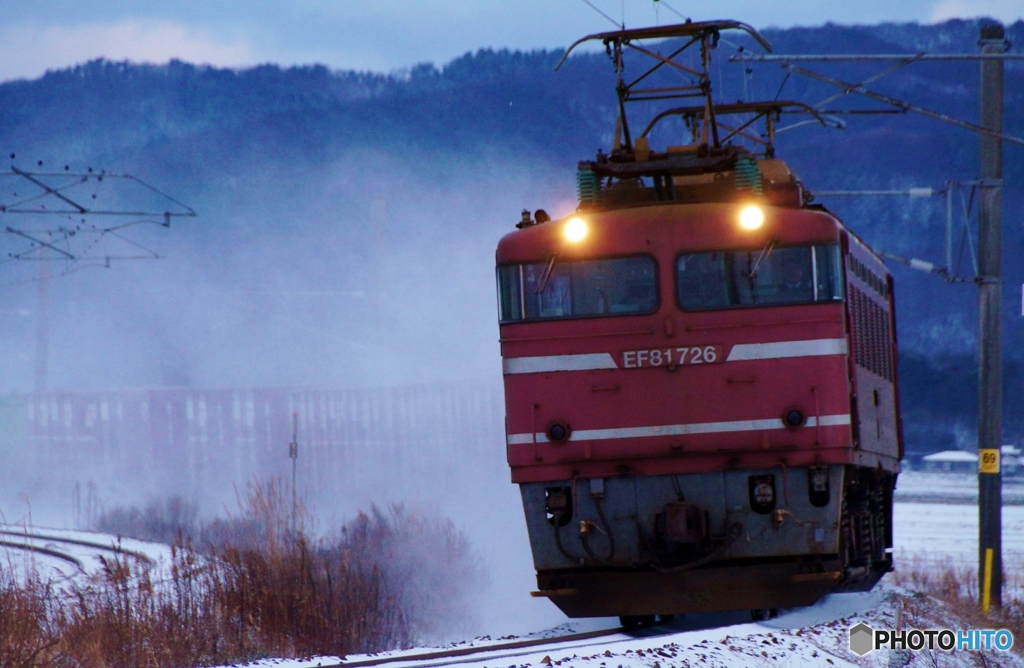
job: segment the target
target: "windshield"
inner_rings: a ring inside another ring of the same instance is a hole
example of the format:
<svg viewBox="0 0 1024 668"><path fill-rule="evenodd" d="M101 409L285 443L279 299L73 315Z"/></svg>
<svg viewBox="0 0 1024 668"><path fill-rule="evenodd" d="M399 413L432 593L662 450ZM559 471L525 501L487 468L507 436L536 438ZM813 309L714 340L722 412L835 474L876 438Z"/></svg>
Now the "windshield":
<svg viewBox="0 0 1024 668"><path fill-rule="evenodd" d="M688 311L712 310L742 307L839 301L843 299L842 277L839 246L834 244L824 245L777 247L771 245L755 250L685 253L678 257L676 266L677 296L681 308Z"/></svg>
<svg viewBox="0 0 1024 668"><path fill-rule="evenodd" d="M655 262L649 255L610 259L562 262L551 259L545 262L500 266L497 271L501 322L525 320L643 314L657 310L658 301Z"/></svg>

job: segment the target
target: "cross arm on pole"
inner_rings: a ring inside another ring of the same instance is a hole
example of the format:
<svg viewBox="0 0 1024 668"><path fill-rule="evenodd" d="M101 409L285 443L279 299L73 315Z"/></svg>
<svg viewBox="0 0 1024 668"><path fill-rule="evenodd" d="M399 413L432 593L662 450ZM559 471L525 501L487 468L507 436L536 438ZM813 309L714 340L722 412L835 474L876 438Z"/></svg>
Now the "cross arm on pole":
<svg viewBox="0 0 1024 668"><path fill-rule="evenodd" d="M78 213L82 214L87 213L87 209L76 202L65 196L55 189L36 178L32 175L12 165L11 170L29 181L39 187L46 191L46 193L54 196L75 208Z"/></svg>
<svg viewBox="0 0 1024 668"><path fill-rule="evenodd" d="M20 230L7 226L5 232L25 238L42 247L48 248L67 257L68 259L75 260L76 258L74 255L54 245L34 237Z"/></svg>

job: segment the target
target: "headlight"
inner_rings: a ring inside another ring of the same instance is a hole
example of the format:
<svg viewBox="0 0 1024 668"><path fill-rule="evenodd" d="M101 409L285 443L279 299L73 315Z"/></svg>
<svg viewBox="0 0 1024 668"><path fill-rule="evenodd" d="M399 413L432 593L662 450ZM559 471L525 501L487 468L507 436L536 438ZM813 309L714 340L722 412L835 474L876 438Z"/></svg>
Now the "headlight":
<svg viewBox="0 0 1024 668"><path fill-rule="evenodd" d="M588 227L585 221L577 216L568 220L564 225L563 232L566 239L571 242L578 242L585 238L588 232Z"/></svg>
<svg viewBox="0 0 1024 668"><path fill-rule="evenodd" d="M754 230L760 228L764 222L764 212L759 206L753 205L748 205L741 210L739 216L739 223L741 227L747 230Z"/></svg>

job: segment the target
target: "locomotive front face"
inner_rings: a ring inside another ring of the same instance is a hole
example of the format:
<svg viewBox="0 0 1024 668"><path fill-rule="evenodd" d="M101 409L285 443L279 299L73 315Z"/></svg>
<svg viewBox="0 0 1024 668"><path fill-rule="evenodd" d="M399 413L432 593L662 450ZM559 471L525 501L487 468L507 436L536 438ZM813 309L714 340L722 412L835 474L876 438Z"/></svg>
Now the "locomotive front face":
<svg viewBox="0 0 1024 668"><path fill-rule="evenodd" d="M588 213L507 234L496 251L506 405L507 455L514 482L520 484L540 589L570 616L670 614L691 611L808 605L839 583L873 582L890 566L891 530L878 509L889 505L899 454L889 292L868 290L885 269L833 216L821 211L762 205L752 213L739 203L669 204ZM868 369L864 350L871 346L876 365ZM865 303L851 313L852 294ZM847 270L856 261L864 280Z"/></svg>

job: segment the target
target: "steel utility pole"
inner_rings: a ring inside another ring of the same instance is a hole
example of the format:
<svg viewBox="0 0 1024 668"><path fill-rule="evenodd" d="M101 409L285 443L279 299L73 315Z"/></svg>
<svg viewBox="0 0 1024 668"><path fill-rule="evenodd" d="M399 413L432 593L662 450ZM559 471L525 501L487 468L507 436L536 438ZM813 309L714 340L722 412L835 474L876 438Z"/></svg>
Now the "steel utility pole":
<svg viewBox="0 0 1024 668"><path fill-rule="evenodd" d="M987 613L991 606L1002 607L1001 483L1000 462L1002 439L1001 272L1002 174L1002 142L998 135L1002 134L1004 63L999 59L983 59L980 65L980 125L994 133L979 135L979 165L980 195L978 215L979 243L979 349L978 357L979 407L978 419L979 477L979 589L982 596L982 610ZM982 54L1002 54L1006 49L1005 32L1001 23L981 26L979 43Z"/></svg>
<svg viewBox="0 0 1024 668"><path fill-rule="evenodd" d="M289 446L289 455L292 461L292 531L293 535L297 533L297 490L296 486L297 478L297 459L298 455L297 434L297 411L292 414L292 440Z"/></svg>

